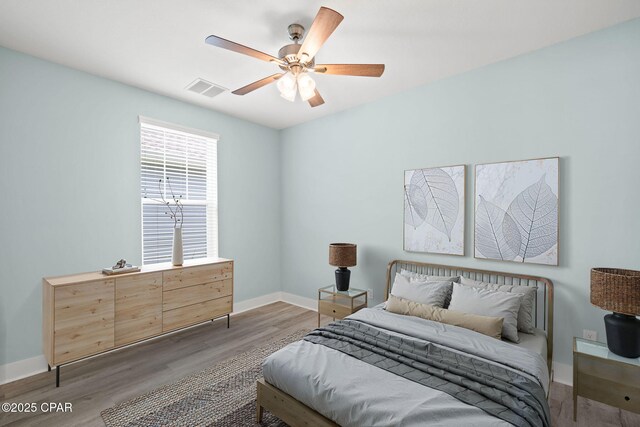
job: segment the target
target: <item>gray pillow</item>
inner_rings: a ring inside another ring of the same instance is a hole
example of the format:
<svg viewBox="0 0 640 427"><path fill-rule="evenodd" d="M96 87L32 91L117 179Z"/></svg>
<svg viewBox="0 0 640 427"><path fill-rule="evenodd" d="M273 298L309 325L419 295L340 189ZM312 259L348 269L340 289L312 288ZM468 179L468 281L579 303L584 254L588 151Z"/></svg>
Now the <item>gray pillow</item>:
<svg viewBox="0 0 640 427"><path fill-rule="evenodd" d="M443 307L445 300L450 293L452 284L448 281L426 281L422 282L416 281L411 281L406 277L396 273L396 275L390 295L423 304L429 304L439 307Z"/></svg>
<svg viewBox="0 0 640 427"><path fill-rule="evenodd" d="M414 280L423 281L443 281L458 282L460 276L444 276L428 275L412 272L401 268L400 274L408 278L412 281Z"/></svg>
<svg viewBox="0 0 640 427"><path fill-rule="evenodd" d="M507 285L490 283L473 280L465 277L460 277L460 283L464 285L478 287L486 289L519 294L523 294L522 302L518 314L518 330L527 333L534 333L535 325L534 318L534 310L537 293L537 288L530 286Z"/></svg>
<svg viewBox="0 0 640 427"><path fill-rule="evenodd" d="M519 294L490 290L472 286L467 286L454 283L451 301L449 309L484 316L499 317L504 319L502 330L502 337L514 342L518 343L519 341L517 326L517 318L523 295Z"/></svg>
<svg viewBox="0 0 640 427"><path fill-rule="evenodd" d="M419 281L423 282L430 281L447 281L452 283L459 282L460 276L434 276L412 272L401 268L400 274L406 277L411 281ZM451 299L451 286L449 292L446 297L444 303L442 307L446 308L449 306Z"/></svg>

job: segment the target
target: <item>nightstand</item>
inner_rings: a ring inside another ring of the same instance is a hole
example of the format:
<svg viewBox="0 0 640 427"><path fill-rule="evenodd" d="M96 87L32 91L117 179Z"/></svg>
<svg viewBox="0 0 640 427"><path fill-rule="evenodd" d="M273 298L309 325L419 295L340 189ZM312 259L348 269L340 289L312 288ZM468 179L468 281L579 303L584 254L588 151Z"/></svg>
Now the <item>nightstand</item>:
<svg viewBox="0 0 640 427"><path fill-rule="evenodd" d="M346 291L337 291L335 284L318 289L318 328L320 325L320 315L332 316L335 321L336 318L341 319L362 309L367 307L368 303L368 296L366 290L351 288Z"/></svg>
<svg viewBox="0 0 640 427"><path fill-rule="evenodd" d="M606 344L574 337L573 350L573 374L574 420L576 420L577 410L577 399L578 395L622 409L640 414L640 358L633 359L621 357L609 351Z"/></svg>

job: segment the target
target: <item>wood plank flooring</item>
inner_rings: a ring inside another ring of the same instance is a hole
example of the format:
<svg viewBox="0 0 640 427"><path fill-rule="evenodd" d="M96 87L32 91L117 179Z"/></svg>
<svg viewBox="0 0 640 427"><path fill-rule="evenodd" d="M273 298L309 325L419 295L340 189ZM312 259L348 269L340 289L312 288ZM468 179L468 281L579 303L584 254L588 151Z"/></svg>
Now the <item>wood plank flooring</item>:
<svg viewBox="0 0 640 427"><path fill-rule="evenodd" d="M0 386L0 402L36 402L39 407L41 402L72 402L73 413L0 413L0 426L104 426L100 415L101 411L118 403L136 397L165 384L173 382L232 356L263 344L277 336L301 329L312 329L316 327L317 313L295 306L280 302L232 316L230 329L226 329L226 318L94 358L63 367L61 373L61 388L55 388L55 372L43 373L27 379ZM578 424L572 421L572 392L570 387L555 383L551 387L551 409L553 426L614 426L635 427L640 426L640 415L634 414L580 398L578 412ZM323 317L323 322L331 319Z"/></svg>

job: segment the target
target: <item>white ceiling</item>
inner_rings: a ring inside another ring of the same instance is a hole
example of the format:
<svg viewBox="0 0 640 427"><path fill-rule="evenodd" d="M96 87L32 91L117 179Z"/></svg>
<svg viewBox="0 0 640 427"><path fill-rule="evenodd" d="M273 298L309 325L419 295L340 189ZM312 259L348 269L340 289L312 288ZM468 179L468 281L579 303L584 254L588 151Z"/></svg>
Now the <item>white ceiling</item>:
<svg viewBox="0 0 640 427"><path fill-rule="evenodd" d="M255 0L0 0L0 45L94 74L152 91L275 128L284 128L371 101L376 99L537 49L640 16L640 0L354 0L350 1L282 0L275 1ZM280 47L288 43L287 26L295 21L309 27L320 6L331 7L345 16L344 20L316 57L318 63L386 63L386 71L381 78L316 75L317 87L327 103L313 109L299 99L293 104L280 98L274 84L244 96L237 96L226 92L212 99L186 91L185 87L196 78L202 78L233 90L278 71L275 65L205 44L204 37L214 34L276 56Z"/></svg>

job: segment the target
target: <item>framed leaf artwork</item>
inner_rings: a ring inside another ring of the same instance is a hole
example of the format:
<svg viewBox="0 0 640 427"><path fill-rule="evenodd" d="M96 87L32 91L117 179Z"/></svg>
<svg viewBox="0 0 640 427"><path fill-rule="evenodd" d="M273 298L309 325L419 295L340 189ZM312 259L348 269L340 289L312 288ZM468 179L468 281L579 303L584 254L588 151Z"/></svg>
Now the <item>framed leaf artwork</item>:
<svg viewBox="0 0 640 427"><path fill-rule="evenodd" d="M457 255L464 255L465 169L464 165L409 170L405 171L404 178L404 250L414 252L424 252Z"/></svg>
<svg viewBox="0 0 640 427"><path fill-rule="evenodd" d="M475 169L475 230L474 249L476 258L553 265L558 265L558 217L559 157L477 165Z"/></svg>

